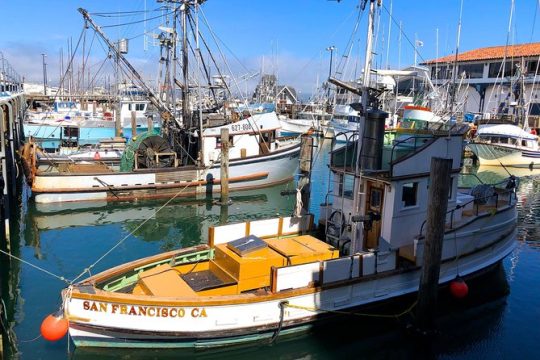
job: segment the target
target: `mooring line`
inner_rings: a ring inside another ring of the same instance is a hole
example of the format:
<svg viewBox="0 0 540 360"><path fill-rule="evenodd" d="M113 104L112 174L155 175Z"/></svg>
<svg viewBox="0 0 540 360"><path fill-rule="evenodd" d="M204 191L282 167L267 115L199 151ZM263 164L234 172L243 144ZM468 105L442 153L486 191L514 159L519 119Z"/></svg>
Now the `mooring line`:
<svg viewBox="0 0 540 360"><path fill-rule="evenodd" d="M67 279L62 276L57 275L47 270L29 262L18 257L14 255L0 249L0 253L2 253L6 255L32 267L47 274L60 280L66 282L64 283L70 284L70 283Z"/></svg>

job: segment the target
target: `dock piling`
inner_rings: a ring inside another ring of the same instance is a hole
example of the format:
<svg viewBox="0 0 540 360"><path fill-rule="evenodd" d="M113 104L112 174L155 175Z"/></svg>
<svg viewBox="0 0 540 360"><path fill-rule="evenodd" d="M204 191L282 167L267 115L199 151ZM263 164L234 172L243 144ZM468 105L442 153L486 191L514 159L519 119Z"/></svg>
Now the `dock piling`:
<svg viewBox="0 0 540 360"><path fill-rule="evenodd" d="M430 173L431 183L429 187L428 204L428 212L426 233L423 258L422 272L419 285L417 311L417 329L423 333L430 333L434 328L434 321L436 313L438 288L442 253L442 248L448 202L448 197L451 181L452 159L438 158L434 157L431 161L431 168Z"/></svg>

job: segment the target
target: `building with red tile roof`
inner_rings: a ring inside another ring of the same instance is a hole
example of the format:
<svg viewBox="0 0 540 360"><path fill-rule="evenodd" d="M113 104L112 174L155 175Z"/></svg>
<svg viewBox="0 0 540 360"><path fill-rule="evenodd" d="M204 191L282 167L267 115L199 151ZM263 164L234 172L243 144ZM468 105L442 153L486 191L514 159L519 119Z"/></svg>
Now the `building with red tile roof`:
<svg viewBox="0 0 540 360"><path fill-rule="evenodd" d="M531 43L503 46L496 46L474 49L458 54L458 62L493 60L501 60L505 58L509 59L514 58L521 58L536 57L540 56L540 42L535 43ZM453 63L455 60L455 54L450 55L426 61L423 65L428 65L438 63Z"/></svg>
<svg viewBox="0 0 540 360"><path fill-rule="evenodd" d="M454 54L426 61L421 64L429 69L431 80L435 86L442 86L450 83L454 80L453 73L455 67L457 67L455 80L459 89L463 112L514 113L515 109L516 80L520 74L524 74L524 91L521 91L526 103L530 104L530 115L540 115L540 89L535 83L540 81L540 42L513 45L485 47L462 52L458 54L456 63L454 64L456 58Z"/></svg>

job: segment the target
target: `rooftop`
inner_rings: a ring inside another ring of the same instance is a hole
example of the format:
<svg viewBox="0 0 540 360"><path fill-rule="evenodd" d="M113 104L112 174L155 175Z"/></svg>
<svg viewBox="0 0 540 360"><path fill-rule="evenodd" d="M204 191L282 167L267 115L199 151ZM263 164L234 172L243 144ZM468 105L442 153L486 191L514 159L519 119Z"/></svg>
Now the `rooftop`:
<svg viewBox="0 0 540 360"><path fill-rule="evenodd" d="M483 60L491 60L502 59L506 56L507 58L518 57L523 57L540 56L540 42L535 43L531 43L503 46L499 46L487 47L471 50L458 54L458 62L476 61ZM428 60L422 64L426 65L438 63L449 63L455 61L455 55L453 54L436 59Z"/></svg>

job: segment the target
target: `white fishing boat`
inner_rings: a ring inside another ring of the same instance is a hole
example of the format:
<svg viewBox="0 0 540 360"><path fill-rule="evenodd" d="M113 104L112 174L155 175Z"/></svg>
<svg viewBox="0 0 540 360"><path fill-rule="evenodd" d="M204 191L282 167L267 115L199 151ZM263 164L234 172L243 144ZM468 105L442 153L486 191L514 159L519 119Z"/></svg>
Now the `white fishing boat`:
<svg viewBox="0 0 540 360"><path fill-rule="evenodd" d="M431 139L398 155L394 151L395 145L383 145L385 112L368 107L358 123L363 136L331 153L330 166L332 184L319 219L325 235L316 238L313 231L313 215L307 214L224 225L210 228L207 244L155 255L115 267L68 286L62 293L61 314L48 317L42 328L50 339L61 338L68 325L71 338L77 347L190 348L236 345L251 342L274 340L279 337L303 332L332 318L346 317L390 300L399 302L418 291L427 243L426 224L429 208L430 162L433 157L449 159L451 164L450 187L446 217L440 219L444 224L439 282L441 286L453 284L457 277L467 279L493 268L515 248L516 216L515 178L510 178L500 189L486 184L467 190L457 188L462 163L464 128L456 126L432 133ZM375 1L370 1L370 20L375 12ZM369 46L366 59L371 58Z"/></svg>
<svg viewBox="0 0 540 360"><path fill-rule="evenodd" d="M33 197L37 203L48 203L93 200L130 200L136 198L149 198L192 195L221 192L222 175L222 130L228 130L228 137L225 141L228 145L227 184L231 191L267 187L292 180L296 173L300 148L300 139L279 138L280 123L275 112L243 114L242 119L227 117L222 113L202 114L202 108L191 107L187 86L182 89L182 113L180 117L174 104L165 104L142 80L140 75L94 22L86 10L79 9L86 21L109 47L119 61L137 82L137 87L163 119L162 137L149 132L133 137L124 150L120 162L112 163L102 152L96 152L91 160L77 161L72 157L67 161L46 157L38 158L36 146L30 142L23 149L24 170L31 187ZM182 8L178 6L175 11L180 12L192 11L199 4L195 1ZM188 31L183 33L186 55ZM139 102L131 111L144 111L144 107L138 108ZM186 73L185 84L190 83Z"/></svg>
<svg viewBox="0 0 540 360"><path fill-rule="evenodd" d="M220 133L222 128L228 128L230 137L229 164L229 188L234 191L266 187L289 181L293 178L296 172L300 150L300 141L296 139L282 139L275 136L280 126L276 114L272 113L258 114L231 124L215 127L205 128L202 135L203 151L202 165L183 165L176 154L160 136L142 136L127 145L127 151L123 151L121 163L110 164L103 151L98 153L98 161L75 161L67 162L62 159L55 159L49 156L37 158L36 148L29 145L24 153L25 165L31 184L32 193L37 203L46 203L91 200L129 200L135 198L169 197L174 194L189 196L209 192L218 194L221 190L221 144ZM114 156L115 152L109 150L108 155Z"/></svg>
<svg viewBox="0 0 540 360"><path fill-rule="evenodd" d="M539 139L537 135L533 134L514 124L483 124L478 126L476 136L467 145L470 150L477 156L480 164L484 165L533 168L540 166L540 149L538 143Z"/></svg>
<svg viewBox="0 0 540 360"><path fill-rule="evenodd" d="M283 136L296 136L302 134L322 134L325 132L332 115L331 113L328 113L321 109L315 109L311 111L307 110L298 112L295 118L289 118L282 115L280 116L281 128L280 134Z"/></svg>

